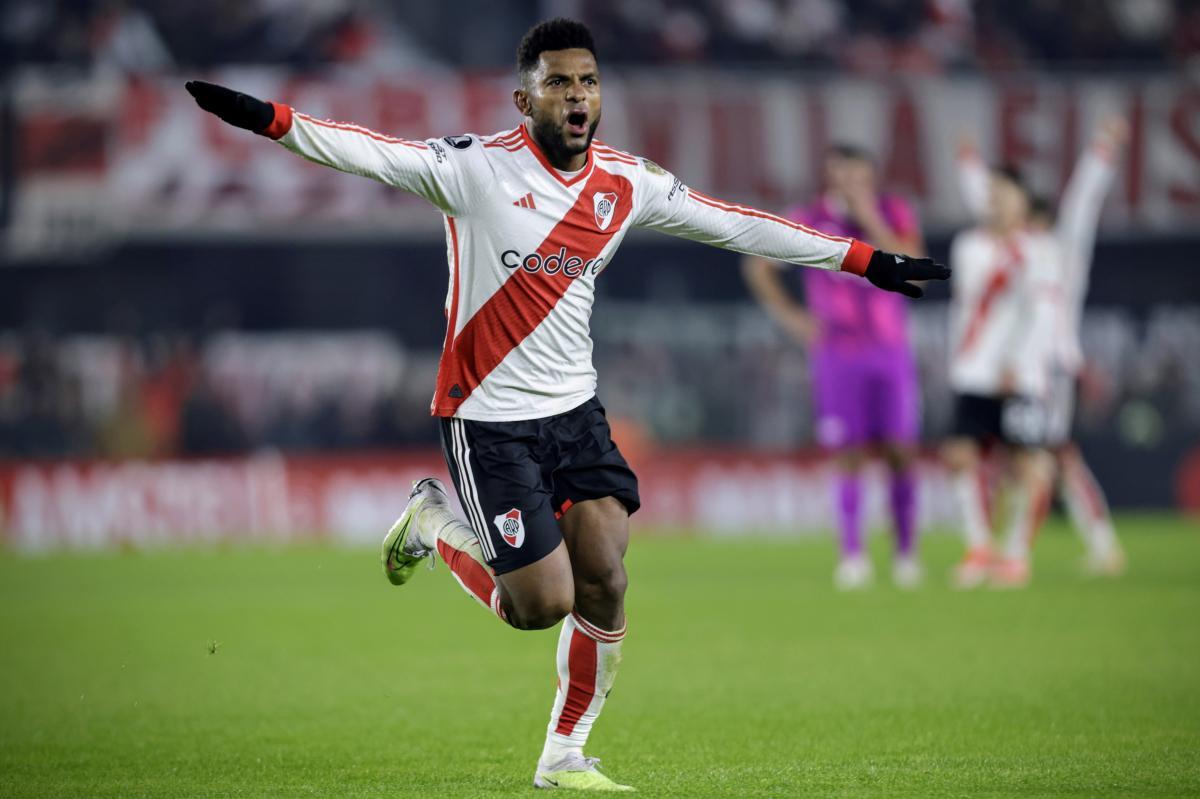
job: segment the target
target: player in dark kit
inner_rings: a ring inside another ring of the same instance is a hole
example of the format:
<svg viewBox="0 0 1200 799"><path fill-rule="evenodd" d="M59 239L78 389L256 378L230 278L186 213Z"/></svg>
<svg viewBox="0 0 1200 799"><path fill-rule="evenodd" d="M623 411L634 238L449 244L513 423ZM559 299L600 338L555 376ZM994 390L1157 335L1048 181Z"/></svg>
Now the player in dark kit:
<svg viewBox="0 0 1200 799"><path fill-rule="evenodd" d="M640 506L636 479L615 445L598 398L588 325L595 285L630 227L639 226L783 262L862 275L878 287L920 297L920 289L908 281L947 278L950 270L931 261L878 251L850 238L830 236L771 214L698 193L652 162L610 147L593 138L601 116L600 79L592 37L583 24L559 18L534 27L520 43L514 104L524 120L517 128L490 136L464 135L418 141L396 138L348 124L325 121L212 84L191 81L187 87L201 107L231 123L273 139L307 159L410 191L429 200L445 217L450 285L446 305L448 325L431 412L439 418L446 459L467 519L456 518L441 482L431 478L417 482L408 505L383 541L384 571L394 584L406 583L420 562L438 552L464 589L504 622L518 629L542 629L564 621L557 651L558 688L534 784L543 788L630 790L604 776L582 749L615 679L625 631L623 558L629 539L629 516Z"/></svg>

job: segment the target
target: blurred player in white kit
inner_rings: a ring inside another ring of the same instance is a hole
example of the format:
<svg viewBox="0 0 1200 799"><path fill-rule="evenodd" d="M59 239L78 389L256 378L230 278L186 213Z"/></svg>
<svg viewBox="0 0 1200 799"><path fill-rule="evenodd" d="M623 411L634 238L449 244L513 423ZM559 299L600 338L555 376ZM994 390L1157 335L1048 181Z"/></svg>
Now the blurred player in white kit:
<svg viewBox="0 0 1200 799"><path fill-rule="evenodd" d="M1124 571L1125 557L1116 535L1102 490L1071 437L1076 387L1085 365L1080 342L1082 313L1087 291L1101 207L1115 175L1115 161L1128 136L1127 122L1118 116L1105 119L1076 164L1060 202L1057 221L1049 203L1032 202L1028 216L1029 233L1051 235L1055 242L1059 283L1056 298L1056 316L1047 389L1044 399L1044 442L1054 455L1059 493L1086 548L1085 568L1094 575L1115 575ZM969 210L979 218L987 213L989 171L973 146L963 146L958 163L960 181ZM979 566L990 559L987 549L967 558L957 576L968 583L980 580ZM960 486L960 499L977 507L967 510L968 539L978 505L971 490ZM1000 567L1002 583L1005 575L1021 583L1021 568L1011 563ZM1010 545L1006 554L1027 555L1028 547Z"/></svg>
<svg viewBox="0 0 1200 799"><path fill-rule="evenodd" d="M1019 174L1010 167L983 168L986 221L957 235L951 247L952 280L950 385L956 395L952 436L943 449L962 509L967 552L954 574L954 584L965 589L990 581L999 586L1022 586L1030 579L1029 552L1049 499L1053 476L1053 460L1047 448L1048 426L1047 398L1054 359L1054 339L1060 283L1058 247L1052 235L1029 228L1031 196ZM999 444L1008 454L1012 506L1009 531L1002 556L993 547L981 459L986 448Z"/></svg>

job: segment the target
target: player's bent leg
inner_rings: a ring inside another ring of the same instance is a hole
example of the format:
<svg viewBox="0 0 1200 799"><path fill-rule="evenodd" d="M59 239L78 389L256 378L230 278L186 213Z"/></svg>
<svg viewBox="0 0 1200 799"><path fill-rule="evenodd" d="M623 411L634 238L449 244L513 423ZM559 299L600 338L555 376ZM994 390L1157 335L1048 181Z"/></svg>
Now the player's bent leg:
<svg viewBox="0 0 1200 799"><path fill-rule="evenodd" d="M584 756L583 747L613 685L621 659L622 643L625 635L624 598L627 580L622 560L628 545L628 512L620 501L609 497L576 503L563 516L561 524L575 577L575 609L562 625L557 652L558 688L547 731L546 742L535 773L534 786L599 790L633 790L610 780L597 769L598 760Z"/></svg>
<svg viewBox="0 0 1200 799"><path fill-rule="evenodd" d="M562 536L550 505L551 490L541 468L544 454L536 450L544 420L493 423L451 418L440 419L444 456L470 527L461 525L461 540L452 541L439 532L438 549L466 590L478 598L490 586L494 586L492 606L500 617L518 629L542 629L553 626L569 612L573 603L573 582ZM443 544L453 551L443 552Z"/></svg>
<svg viewBox="0 0 1200 799"><path fill-rule="evenodd" d="M889 468L889 500L895 538L895 555L893 561L893 582L900 588L912 588L918 586L923 578L923 572L916 551L916 485L912 467L915 460L915 448L909 444L897 442L885 445L883 453Z"/></svg>
<svg viewBox="0 0 1200 799"><path fill-rule="evenodd" d="M502 592L487 562L475 531L457 517L450 506L448 494L440 480L431 477L415 482L407 505L382 542L381 558L385 574L394 585L401 585L409 580L418 563L427 558L432 569L434 550L440 555L456 580L466 593L506 622Z"/></svg>

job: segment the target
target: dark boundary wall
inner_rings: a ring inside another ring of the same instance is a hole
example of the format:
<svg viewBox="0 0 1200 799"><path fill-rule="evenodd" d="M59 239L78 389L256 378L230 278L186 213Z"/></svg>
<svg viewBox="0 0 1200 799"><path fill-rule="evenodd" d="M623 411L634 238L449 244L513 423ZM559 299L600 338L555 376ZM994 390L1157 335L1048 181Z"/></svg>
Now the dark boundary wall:
<svg viewBox="0 0 1200 799"><path fill-rule="evenodd" d="M375 328L393 330L414 346L438 346L445 331L442 309L447 284L444 244L431 241L380 243L171 243L126 245L85 263L43 262L0 265L0 330L40 327L56 332L131 332L160 329L202 330L210 325L256 330L284 329ZM748 300L733 253L659 236L637 235L629 240L598 282L599 297L660 302ZM1121 305L1138 312L1158 303L1200 302L1200 237L1132 240L1105 243L1097 252L1089 302L1096 305ZM945 259L948 241L930 242L934 257ZM930 296L945 297L944 287L932 286Z"/></svg>

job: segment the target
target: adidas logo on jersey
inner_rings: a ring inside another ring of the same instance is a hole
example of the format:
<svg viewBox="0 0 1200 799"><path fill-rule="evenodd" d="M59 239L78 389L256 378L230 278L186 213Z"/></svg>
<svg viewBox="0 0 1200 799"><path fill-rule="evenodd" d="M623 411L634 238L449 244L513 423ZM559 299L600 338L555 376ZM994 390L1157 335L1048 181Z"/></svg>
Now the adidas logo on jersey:
<svg viewBox="0 0 1200 799"><path fill-rule="evenodd" d="M527 193L525 196L513 202L514 206L531 209L536 209L536 207L532 193Z"/></svg>

